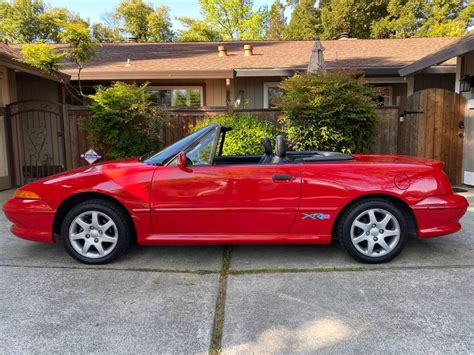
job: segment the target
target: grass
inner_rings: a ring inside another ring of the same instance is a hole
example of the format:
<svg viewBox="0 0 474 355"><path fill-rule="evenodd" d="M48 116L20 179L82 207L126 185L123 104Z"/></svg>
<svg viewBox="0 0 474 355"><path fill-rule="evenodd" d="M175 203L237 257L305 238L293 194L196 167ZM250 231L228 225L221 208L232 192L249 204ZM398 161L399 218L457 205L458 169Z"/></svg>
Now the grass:
<svg viewBox="0 0 474 355"><path fill-rule="evenodd" d="M226 246L223 253L222 264L219 279L219 283L215 311L209 354L216 355L221 353L222 339L225 316L225 308L227 288L228 279L229 271L231 263L232 253L231 247Z"/></svg>

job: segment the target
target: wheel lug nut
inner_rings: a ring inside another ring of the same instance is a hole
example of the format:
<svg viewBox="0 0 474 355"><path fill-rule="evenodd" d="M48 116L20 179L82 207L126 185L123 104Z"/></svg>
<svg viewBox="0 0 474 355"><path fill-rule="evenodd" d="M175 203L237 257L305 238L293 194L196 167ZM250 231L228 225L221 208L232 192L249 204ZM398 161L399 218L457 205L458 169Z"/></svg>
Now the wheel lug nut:
<svg viewBox="0 0 474 355"><path fill-rule="evenodd" d="M372 227L376 227L376 224L373 224Z"/></svg>
<svg viewBox="0 0 474 355"><path fill-rule="evenodd" d="M90 238L90 235L88 234L86 234L86 238Z"/></svg>
<svg viewBox="0 0 474 355"><path fill-rule="evenodd" d="M382 235L384 232L384 230L382 229L379 231Z"/></svg>
<svg viewBox="0 0 474 355"><path fill-rule="evenodd" d="M93 230L95 228L92 226L90 226L90 230Z"/></svg>
<svg viewBox="0 0 474 355"><path fill-rule="evenodd" d="M93 242L98 243L99 239L97 238L93 240L95 241Z"/></svg>
<svg viewBox="0 0 474 355"><path fill-rule="evenodd" d="M367 231L366 234L367 235L369 235L371 233Z"/></svg>
<svg viewBox="0 0 474 355"><path fill-rule="evenodd" d="M102 234L104 232L101 230L99 230L99 234Z"/></svg>
<svg viewBox="0 0 474 355"><path fill-rule="evenodd" d="M374 241L378 241L378 238L376 237L373 238Z"/></svg>

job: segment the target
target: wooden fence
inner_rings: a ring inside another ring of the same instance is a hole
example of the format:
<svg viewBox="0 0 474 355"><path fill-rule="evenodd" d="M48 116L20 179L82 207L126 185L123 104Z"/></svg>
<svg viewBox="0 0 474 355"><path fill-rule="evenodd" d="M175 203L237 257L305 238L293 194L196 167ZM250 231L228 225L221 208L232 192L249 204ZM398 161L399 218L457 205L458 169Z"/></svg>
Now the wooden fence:
<svg viewBox="0 0 474 355"><path fill-rule="evenodd" d="M222 114L229 111L225 108L215 108L206 107L194 109L168 109L167 112L171 119L171 126L162 132L163 145L167 146L189 134L190 130L201 120L207 116ZM377 110L379 116L379 120L377 124L375 140L369 153L377 154L397 154L397 148L399 111L397 106L390 106L388 107L378 107ZM68 111L69 133L70 131L71 158L72 168L86 165L85 161L79 155L90 148L85 135L80 126L81 121L89 118L89 111L84 106L69 106ZM233 111L237 113L248 113L277 123L278 116L281 115L280 111L272 109L239 109Z"/></svg>

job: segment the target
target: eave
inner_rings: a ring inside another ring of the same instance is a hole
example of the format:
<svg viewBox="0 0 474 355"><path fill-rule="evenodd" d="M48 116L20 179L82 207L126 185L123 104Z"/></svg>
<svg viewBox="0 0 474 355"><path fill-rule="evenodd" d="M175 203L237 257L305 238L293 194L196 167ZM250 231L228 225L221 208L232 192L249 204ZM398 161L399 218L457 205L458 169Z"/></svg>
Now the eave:
<svg viewBox="0 0 474 355"><path fill-rule="evenodd" d="M35 76L54 81L64 83L68 83L70 79L69 75L59 72L55 71L52 73L47 72L29 65L30 64L23 63L13 59L9 56L2 53L0 53L0 65L16 70L30 74Z"/></svg>

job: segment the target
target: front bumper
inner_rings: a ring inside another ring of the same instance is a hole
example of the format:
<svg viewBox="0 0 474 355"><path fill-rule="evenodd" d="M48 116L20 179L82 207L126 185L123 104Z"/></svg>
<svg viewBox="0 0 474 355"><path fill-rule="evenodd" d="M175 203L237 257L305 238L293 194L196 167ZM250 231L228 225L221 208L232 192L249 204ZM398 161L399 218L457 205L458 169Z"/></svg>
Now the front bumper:
<svg viewBox="0 0 474 355"><path fill-rule="evenodd" d="M11 232L18 237L24 239L33 241L53 243L53 224L55 215L55 211L45 202L41 200L35 200L17 199L13 198L6 201L3 207L3 210L6 216L13 224L11 228Z"/></svg>
<svg viewBox="0 0 474 355"><path fill-rule="evenodd" d="M425 199L412 206L411 206L416 218L418 230L417 235L419 239L422 239L441 236L454 233L461 229L461 225L459 221L465 213L468 207L468 202L463 196L454 194L450 195L444 195L432 196Z"/></svg>

